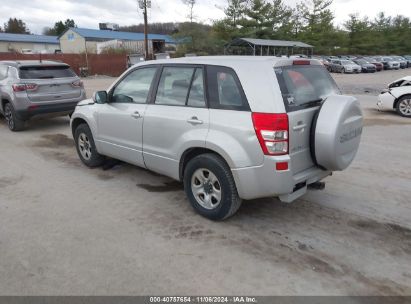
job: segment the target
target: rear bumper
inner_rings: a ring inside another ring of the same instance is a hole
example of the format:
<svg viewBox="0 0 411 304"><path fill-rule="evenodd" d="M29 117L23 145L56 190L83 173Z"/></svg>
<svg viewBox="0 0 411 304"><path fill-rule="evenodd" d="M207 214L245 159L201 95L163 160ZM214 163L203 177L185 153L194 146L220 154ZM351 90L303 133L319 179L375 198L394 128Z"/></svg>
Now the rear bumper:
<svg viewBox="0 0 411 304"><path fill-rule="evenodd" d="M293 175L291 164L289 156L284 156L280 157L265 157L264 162L262 166L236 169L232 169L233 174L239 195L243 199L254 199L268 197L280 197L282 201L290 202L305 194L308 185L321 180L330 175L331 171L324 171L317 167L313 167L297 174ZM276 162L288 161L289 165L289 170L283 171L276 171Z"/></svg>
<svg viewBox="0 0 411 304"><path fill-rule="evenodd" d="M76 106L79 101L69 102L53 104L33 104L26 109L22 110L16 110L16 114L20 120L27 120L35 116L47 115L52 114L59 115L68 114L74 111Z"/></svg>

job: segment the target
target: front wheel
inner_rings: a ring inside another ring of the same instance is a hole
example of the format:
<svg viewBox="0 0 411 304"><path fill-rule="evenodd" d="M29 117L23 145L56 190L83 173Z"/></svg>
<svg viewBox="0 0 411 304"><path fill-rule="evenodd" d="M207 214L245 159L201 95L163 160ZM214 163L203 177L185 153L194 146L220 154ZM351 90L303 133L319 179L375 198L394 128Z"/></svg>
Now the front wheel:
<svg viewBox="0 0 411 304"><path fill-rule="evenodd" d="M341 71L342 74L345 74L345 68L342 68Z"/></svg>
<svg viewBox="0 0 411 304"><path fill-rule="evenodd" d="M396 110L399 115L406 117L411 117L411 95L407 95L400 98L396 105Z"/></svg>
<svg viewBox="0 0 411 304"><path fill-rule="evenodd" d="M186 194L193 208L201 215L212 220L223 220L235 214L241 204L241 200L238 194L233 176L230 169L224 160L219 155L211 154L203 154L196 157L189 161L184 171L184 186Z"/></svg>
<svg viewBox="0 0 411 304"><path fill-rule="evenodd" d="M105 160L104 156L100 155L97 151L93 137L90 129L87 124L80 124L76 129L74 134L77 152L82 162L87 166L91 168L97 167L103 164L104 160Z"/></svg>
<svg viewBox="0 0 411 304"><path fill-rule="evenodd" d="M8 126L10 130L14 132L23 130L24 128L25 122L17 117L16 113L13 107L10 103L6 103L4 109L4 115Z"/></svg>

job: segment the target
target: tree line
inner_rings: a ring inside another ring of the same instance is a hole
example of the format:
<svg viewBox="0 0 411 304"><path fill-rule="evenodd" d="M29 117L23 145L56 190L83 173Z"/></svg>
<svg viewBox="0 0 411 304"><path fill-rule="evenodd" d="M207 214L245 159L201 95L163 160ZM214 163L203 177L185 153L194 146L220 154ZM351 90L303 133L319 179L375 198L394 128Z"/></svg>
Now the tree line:
<svg viewBox="0 0 411 304"><path fill-rule="evenodd" d="M373 18L351 14L343 24L335 25L335 17L330 8L334 0L302 0L294 8L285 4L284 0L228 0L224 9L224 17L209 24L196 21L196 0L181 0L188 8L187 22L149 23L149 33L172 35L183 42L179 48L178 55L186 53L195 53L199 55L206 55L223 54L224 46L235 38L246 37L251 38L300 41L313 45L316 54L330 55L343 54L361 54L365 55L388 54L411 54L411 19L402 15L388 16L382 12ZM59 36L70 27L77 27L73 19L56 22L53 27L44 29L43 34ZM11 18L4 25L3 31L9 33L30 33L25 23L21 19ZM143 24L120 27L120 31L143 32Z"/></svg>
<svg viewBox="0 0 411 304"><path fill-rule="evenodd" d="M243 37L265 39L301 41L315 46L315 53L324 55L351 54L375 55L380 54L411 54L411 19L401 15L391 17L382 12L373 18L351 14L342 25L335 25L335 17L330 8L334 0L303 0L293 8L285 4L284 0L227 0L227 4L224 10L225 18L216 21L209 27L202 24L181 24L177 36L182 36L186 35L193 38L191 42L185 46L187 52L194 52L214 54L223 53L224 45L236 38Z"/></svg>

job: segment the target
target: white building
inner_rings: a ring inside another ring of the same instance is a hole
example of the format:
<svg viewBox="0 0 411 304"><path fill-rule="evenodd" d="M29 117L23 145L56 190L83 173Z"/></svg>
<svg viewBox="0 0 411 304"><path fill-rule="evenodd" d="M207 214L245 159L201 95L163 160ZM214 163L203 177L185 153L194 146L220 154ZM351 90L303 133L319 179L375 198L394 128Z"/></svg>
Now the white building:
<svg viewBox="0 0 411 304"><path fill-rule="evenodd" d="M57 36L52 36L38 35L20 34L0 33L0 52L8 52L31 53L55 53L56 50L60 50L60 44Z"/></svg>

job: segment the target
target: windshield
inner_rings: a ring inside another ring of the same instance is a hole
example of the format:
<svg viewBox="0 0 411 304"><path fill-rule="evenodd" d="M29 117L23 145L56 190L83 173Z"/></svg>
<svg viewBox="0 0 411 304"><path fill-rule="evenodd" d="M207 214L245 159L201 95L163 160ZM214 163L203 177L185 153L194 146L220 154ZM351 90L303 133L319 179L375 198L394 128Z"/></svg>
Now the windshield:
<svg viewBox="0 0 411 304"><path fill-rule="evenodd" d="M285 105L289 111L298 110L298 109L313 106L317 106L326 98L331 95L340 94L340 92L336 84L327 71L323 66L313 66L309 65L305 66L295 66L276 68L275 70L282 94Z"/></svg>
<svg viewBox="0 0 411 304"><path fill-rule="evenodd" d="M70 68L69 66L63 65L59 66L26 66L20 67L19 75L21 79L43 79L64 78L75 77L76 75Z"/></svg>
<svg viewBox="0 0 411 304"><path fill-rule="evenodd" d="M350 60L341 60L341 64L344 65L350 64L354 64L354 62Z"/></svg>
<svg viewBox="0 0 411 304"><path fill-rule="evenodd" d="M365 60L361 59L359 60L357 60L356 63L361 64L365 64L369 63Z"/></svg>

